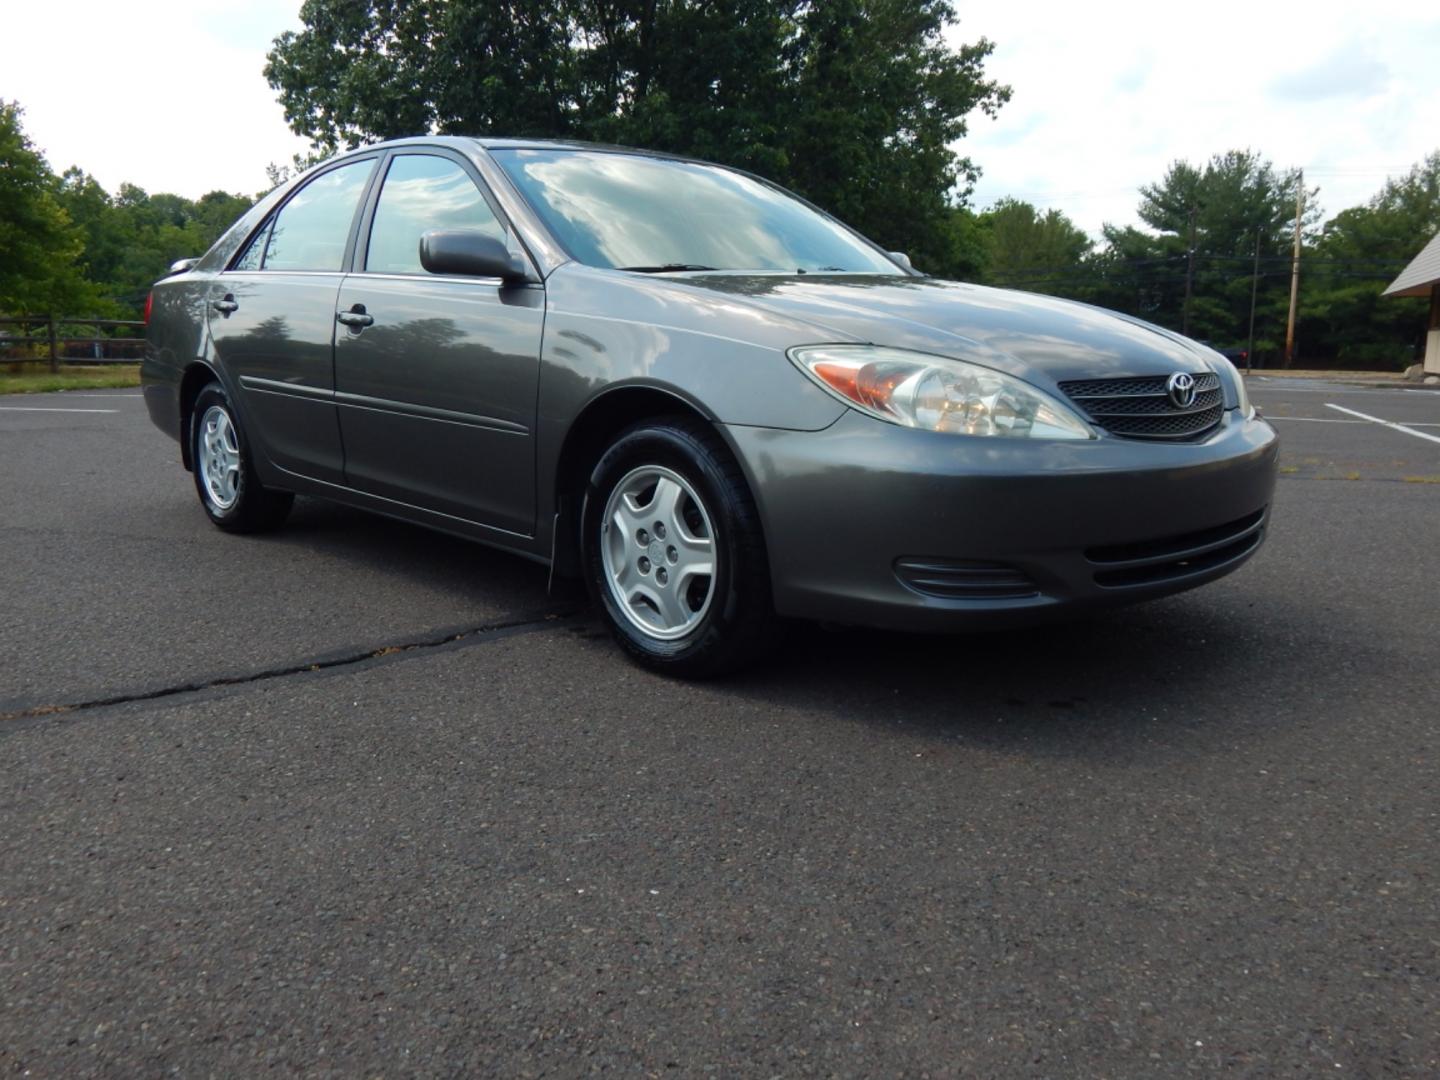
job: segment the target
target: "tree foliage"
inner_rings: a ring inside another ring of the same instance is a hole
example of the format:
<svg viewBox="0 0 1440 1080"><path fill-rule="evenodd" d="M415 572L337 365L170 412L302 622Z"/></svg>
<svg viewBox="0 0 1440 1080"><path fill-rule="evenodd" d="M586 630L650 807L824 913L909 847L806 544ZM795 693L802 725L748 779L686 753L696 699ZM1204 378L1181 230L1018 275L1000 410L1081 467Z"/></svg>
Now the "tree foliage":
<svg viewBox="0 0 1440 1080"><path fill-rule="evenodd" d="M1402 177L1390 179L1367 204L1342 211L1326 224L1310 253L1314 267L1302 295L1301 318L1313 350L1347 364L1380 364L1400 366L1417 361L1423 342L1428 300L1413 298L1383 298L1380 292L1440 229L1440 152L1434 151Z"/></svg>
<svg viewBox="0 0 1440 1080"><path fill-rule="evenodd" d="M1136 214L1147 228L1105 226L1105 250L1098 259L1088 298L1098 303L1129 311L1176 330L1185 326L1185 289L1187 272L1193 276L1189 324L1190 336L1228 345L1247 341L1254 260L1258 243L1262 270L1257 296L1257 327L1263 331L1256 349L1282 349L1297 193L1302 182L1299 170L1277 171L1271 162L1252 150L1236 150L1216 155L1201 167L1181 160L1172 164L1160 182L1142 187ZM1301 233L1312 233L1321 212L1311 189L1307 194ZM1193 237L1194 261L1189 265Z"/></svg>
<svg viewBox="0 0 1440 1080"><path fill-rule="evenodd" d="M214 191L195 201L173 194L150 195L133 185L123 183L114 197L82 169L72 167L58 177L24 132L20 106L0 101L0 311L15 314L53 314L63 316L137 317L151 284L178 258L200 255L254 202L251 198Z"/></svg>
<svg viewBox="0 0 1440 1080"><path fill-rule="evenodd" d="M248 198L214 190L195 201L175 194L149 194L133 184L122 184L115 195L108 194L94 178L74 166L63 173L58 190L59 201L83 236L82 268L86 277L109 302L100 306L116 314L132 315L137 313L152 282L163 276L176 259L201 255L254 201Z"/></svg>
<svg viewBox="0 0 1440 1080"><path fill-rule="evenodd" d="M58 199L58 181L42 153L36 149L22 127L23 110L14 102L0 101L0 311L31 313L63 313L94 301L78 265L83 249L83 238Z"/></svg>
<svg viewBox="0 0 1440 1080"><path fill-rule="evenodd" d="M1222 346L1248 344L1251 289L1255 286L1255 354L1262 363L1278 364L1283 353L1288 314L1298 170L1279 171L1264 156L1249 150L1217 155L1201 166L1175 161L1158 182L1141 187L1137 210L1140 226L1105 226L1097 248L1057 210L1042 213L1028 203L1005 198L977 218L985 238L983 277L991 283L1066 296L1137 315L1177 331L1184 326L1184 293L1193 226L1194 250L1190 334ZM1320 228L1318 189L1307 189L1302 225L1301 289L1297 326L1298 355L1302 363L1390 369L1415 361L1423 341L1426 300L1382 298L1383 288L1440 228L1440 154L1437 150L1403 176L1389 180L1369 203L1342 211Z"/></svg>
<svg viewBox="0 0 1440 1080"><path fill-rule="evenodd" d="M985 281L1038 292L1072 293L1081 282L1093 244L1089 236L1061 211L1053 208L1042 213L1030 203L1012 198L1003 198L979 215L979 225L983 231L985 260Z"/></svg>
<svg viewBox="0 0 1440 1080"><path fill-rule="evenodd" d="M587 139L688 154L752 170L795 190L887 246L909 251L918 264L936 273L956 273L974 266L973 240L951 210L974 183L975 167L952 150L974 112L993 113L1009 97L1009 90L983 77L988 41L951 49L943 35L957 20L949 0L730 0L718 4L693 0L307 0L300 11L304 29L277 37L266 70L293 128L326 149L432 130L440 132Z"/></svg>
<svg viewBox="0 0 1440 1080"><path fill-rule="evenodd" d="M1284 350L1292 268L1295 202L1301 179L1299 170L1277 171L1269 161L1249 150L1215 156L1203 169L1178 161L1160 183L1142 188L1138 214L1148 229L1105 227L1105 248L1095 256L1081 294L1094 303L1129 311L1175 329L1181 329L1190 215L1194 209L1195 261L1190 333L1223 345L1248 342L1251 288L1256 286L1255 354L1263 363L1279 364ZM1305 191L1296 351L1301 362L1357 367L1399 367L1414 361L1423 336L1424 301L1382 298L1384 287L1440 228L1440 152L1435 152L1400 178L1391 179L1367 205L1343 210L1321 228L1318 188Z"/></svg>

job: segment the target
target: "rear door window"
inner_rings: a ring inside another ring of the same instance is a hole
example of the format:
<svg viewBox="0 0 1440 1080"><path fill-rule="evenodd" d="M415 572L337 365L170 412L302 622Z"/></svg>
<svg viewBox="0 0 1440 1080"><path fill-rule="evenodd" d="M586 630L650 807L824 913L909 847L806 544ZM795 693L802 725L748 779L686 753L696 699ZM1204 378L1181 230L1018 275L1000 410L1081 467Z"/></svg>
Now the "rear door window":
<svg viewBox="0 0 1440 1080"><path fill-rule="evenodd" d="M356 211L374 165L374 160L367 159L345 165L325 173L308 183L282 207L272 225L263 260L264 270L339 272L343 267L346 246Z"/></svg>
<svg viewBox="0 0 1440 1080"><path fill-rule="evenodd" d="M456 161L435 155L406 154L391 159L373 218L364 267L369 272L412 274L424 273L419 256L419 241L426 231L462 229L480 231L505 243L507 235L474 180Z"/></svg>

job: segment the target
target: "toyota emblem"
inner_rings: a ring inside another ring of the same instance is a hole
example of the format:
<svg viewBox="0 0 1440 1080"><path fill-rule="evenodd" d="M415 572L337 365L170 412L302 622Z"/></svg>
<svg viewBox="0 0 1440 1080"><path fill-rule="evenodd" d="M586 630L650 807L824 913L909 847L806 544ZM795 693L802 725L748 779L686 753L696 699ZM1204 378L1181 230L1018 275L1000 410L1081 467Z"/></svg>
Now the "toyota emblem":
<svg viewBox="0 0 1440 1080"><path fill-rule="evenodd" d="M1194 404L1196 396L1196 379L1188 373L1178 372L1171 375L1167 381L1166 387L1169 399L1177 409L1188 409Z"/></svg>

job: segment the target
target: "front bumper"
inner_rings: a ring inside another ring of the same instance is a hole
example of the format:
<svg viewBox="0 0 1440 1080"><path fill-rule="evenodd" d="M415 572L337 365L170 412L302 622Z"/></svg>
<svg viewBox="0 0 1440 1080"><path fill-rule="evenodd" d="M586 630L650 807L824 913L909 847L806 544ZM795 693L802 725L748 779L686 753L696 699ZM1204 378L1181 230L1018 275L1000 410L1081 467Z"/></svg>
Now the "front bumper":
<svg viewBox="0 0 1440 1080"><path fill-rule="evenodd" d="M1158 597L1206 583L1234 570L1257 550L1264 537L1275 480L1278 437L1267 422L1228 411L1220 426L1202 442L1166 444L1105 436L1089 442L1033 442L945 436L893 426L851 411L826 430L811 433L729 425L726 429L756 496L765 530L776 610L787 616L910 630L972 629L1022 624L1056 614Z"/></svg>

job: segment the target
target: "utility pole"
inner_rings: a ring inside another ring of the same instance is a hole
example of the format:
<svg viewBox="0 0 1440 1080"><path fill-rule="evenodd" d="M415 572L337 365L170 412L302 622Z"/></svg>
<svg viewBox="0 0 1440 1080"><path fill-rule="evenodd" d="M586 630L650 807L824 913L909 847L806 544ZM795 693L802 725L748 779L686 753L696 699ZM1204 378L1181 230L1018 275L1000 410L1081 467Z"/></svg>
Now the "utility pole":
<svg viewBox="0 0 1440 1080"><path fill-rule="evenodd" d="M1248 342L1246 356L1246 367L1247 375L1253 367L1255 314L1258 287L1259 267L1262 231L1257 229L1255 252L1252 273L1252 291L1250 303Z"/></svg>
<svg viewBox="0 0 1440 1080"><path fill-rule="evenodd" d="M1304 200L1304 178L1302 169L1298 177L1292 268L1291 288L1284 359L1284 366L1287 370L1292 366L1294 358L1296 316L1297 309L1301 246L1301 229Z"/></svg>
<svg viewBox="0 0 1440 1080"><path fill-rule="evenodd" d="M1193 274L1195 250L1196 209L1192 206L1189 211L1189 232L1184 302L1182 318L1182 335L1189 336L1191 302L1193 287Z"/></svg>

